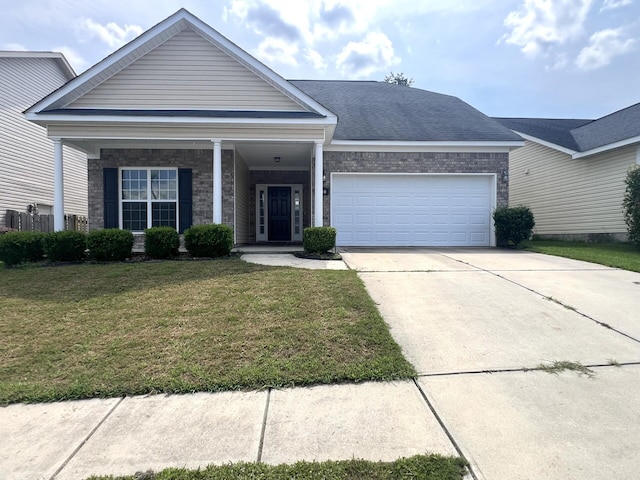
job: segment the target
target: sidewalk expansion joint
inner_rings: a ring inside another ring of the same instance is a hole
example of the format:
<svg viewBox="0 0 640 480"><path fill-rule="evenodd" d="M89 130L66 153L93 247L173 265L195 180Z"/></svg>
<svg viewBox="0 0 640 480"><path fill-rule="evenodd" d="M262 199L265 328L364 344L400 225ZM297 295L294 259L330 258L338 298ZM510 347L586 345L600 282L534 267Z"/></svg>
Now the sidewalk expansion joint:
<svg viewBox="0 0 640 480"><path fill-rule="evenodd" d="M267 391L267 395L266 400L261 429L257 458L256 463L261 463L264 443L265 434L269 408L270 402L270 397L272 389L270 386Z"/></svg>
<svg viewBox="0 0 640 480"><path fill-rule="evenodd" d="M414 384L431 412L449 440L455 449L458 455L465 460L468 466L468 470L470 474L474 480L479 480L472 467L468 459L466 458L458 444L448 429L439 415L430 401L422 388L418 382L417 379L413 379Z"/></svg>
<svg viewBox="0 0 640 480"><path fill-rule="evenodd" d="M419 378L424 378L450 376L469 375L494 374L499 373L509 373L520 372L525 373L545 370L539 366L535 367L529 367L509 368L460 371L433 373L420 373L416 376ZM636 366L640 365L640 361L634 362L626 362L606 363L588 364L583 366L587 368L618 368L626 366Z"/></svg>
<svg viewBox="0 0 640 480"><path fill-rule="evenodd" d="M565 308L573 311L579 315L601 326L617 333L635 342L640 343L640 339L634 337L617 329L606 323L598 320L572 307L567 305L556 299L543 294L531 288L521 284L513 280L507 278L493 271L478 267L476 267L470 263L443 255L446 257L461 263L467 265L477 268L481 271L485 272L518 286L540 296L544 299L552 301ZM586 269L583 271L590 271L594 269Z"/></svg>
<svg viewBox="0 0 640 480"><path fill-rule="evenodd" d="M123 401L127 397L123 396L116 403L89 433L60 466L52 475L49 480L54 480L57 476L77 454L89 440L104 423L119 406Z"/></svg>

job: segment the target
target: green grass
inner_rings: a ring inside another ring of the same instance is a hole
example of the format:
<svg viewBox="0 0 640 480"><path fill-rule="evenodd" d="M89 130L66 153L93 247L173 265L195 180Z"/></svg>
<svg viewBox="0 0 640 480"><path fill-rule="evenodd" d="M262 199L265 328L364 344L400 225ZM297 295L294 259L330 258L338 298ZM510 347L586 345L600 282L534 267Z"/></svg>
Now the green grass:
<svg viewBox="0 0 640 480"><path fill-rule="evenodd" d="M270 466L265 464L241 463L219 466L210 466L202 470L169 469L156 473L148 472L126 477L92 477L88 480L223 480L288 480L292 479L305 480L385 480L408 479L435 480L462 480L466 470L466 462L460 458L446 457L435 455L420 455L391 462L372 462L361 460L314 462L301 462L291 465Z"/></svg>
<svg viewBox="0 0 640 480"><path fill-rule="evenodd" d="M632 244L620 243L596 243L535 240L522 243L525 250L595 263L617 268L638 272L640 272L640 249Z"/></svg>
<svg viewBox="0 0 640 480"><path fill-rule="evenodd" d="M235 259L210 261L175 261L121 264L86 264L58 267L9 269L0 273L0 403L43 401L165 392L180 393L362 381L415 377L415 369L405 360L359 278L354 271L317 271L254 265Z"/></svg>
<svg viewBox="0 0 640 480"><path fill-rule="evenodd" d="M572 371L576 372L581 375L585 375L591 378L595 376L595 372L587 367L578 362L566 361L555 361L550 364L541 364L536 367L535 370L539 370L544 372L558 375L557 374L564 371Z"/></svg>

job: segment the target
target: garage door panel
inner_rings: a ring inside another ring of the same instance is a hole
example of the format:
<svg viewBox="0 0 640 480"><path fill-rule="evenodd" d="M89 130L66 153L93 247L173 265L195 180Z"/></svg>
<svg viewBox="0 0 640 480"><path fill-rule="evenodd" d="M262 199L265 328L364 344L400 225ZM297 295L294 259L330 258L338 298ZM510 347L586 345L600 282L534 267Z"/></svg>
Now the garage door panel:
<svg viewBox="0 0 640 480"><path fill-rule="evenodd" d="M332 201L332 222L338 232L337 244L343 246L472 246L490 246L491 213L495 180L493 176L467 175L448 176L444 175L354 174L333 174L331 187Z"/></svg>

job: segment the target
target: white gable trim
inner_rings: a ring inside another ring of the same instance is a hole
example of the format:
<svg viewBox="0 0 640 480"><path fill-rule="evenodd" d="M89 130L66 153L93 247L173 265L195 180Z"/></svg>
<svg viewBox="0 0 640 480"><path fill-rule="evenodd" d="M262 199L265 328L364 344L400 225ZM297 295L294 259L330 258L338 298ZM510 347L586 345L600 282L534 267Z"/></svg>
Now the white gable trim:
<svg viewBox="0 0 640 480"><path fill-rule="evenodd" d="M572 155L578 153L574 150L572 150L567 148L544 140L515 130L512 130L526 140L540 144L549 148L554 149L567 154Z"/></svg>
<svg viewBox="0 0 640 480"><path fill-rule="evenodd" d="M71 114L52 114L27 112L25 116L29 120L44 126L54 123L76 122L81 121L85 123L148 124L226 124L279 125L305 125L326 126L336 124L332 119L324 118L304 118L300 119L282 118L270 118L198 117L160 116L94 115L78 116Z"/></svg>
<svg viewBox="0 0 640 480"><path fill-rule="evenodd" d="M524 146L524 141L496 141L492 142L474 141L364 141L339 140L332 140L329 145L325 145L324 151L343 152L355 151L364 152L453 152L496 152L500 153L507 152L516 148Z"/></svg>
<svg viewBox="0 0 640 480"><path fill-rule="evenodd" d="M636 143L640 143L640 136L637 136L616 142L606 145L582 152L576 153L571 156L575 159L577 159L601 153L618 148L631 145Z"/></svg>
<svg viewBox="0 0 640 480"><path fill-rule="evenodd" d="M297 103L304 107L315 111L331 119L333 124L337 124L337 117L327 109L223 36L211 27L184 9L180 10L156 25L79 76L28 109L26 113L37 113L50 108L66 96L79 92L77 96L64 103L70 103L127 66L188 26L194 29L215 45L221 49Z"/></svg>

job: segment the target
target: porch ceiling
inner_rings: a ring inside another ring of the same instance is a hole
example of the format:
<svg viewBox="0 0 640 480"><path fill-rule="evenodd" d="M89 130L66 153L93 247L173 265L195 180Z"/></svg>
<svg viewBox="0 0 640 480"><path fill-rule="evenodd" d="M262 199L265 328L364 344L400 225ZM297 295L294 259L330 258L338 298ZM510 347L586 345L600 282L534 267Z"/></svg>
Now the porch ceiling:
<svg viewBox="0 0 640 480"><path fill-rule="evenodd" d="M250 169L262 170L267 169L309 169L312 155L313 144L308 142L284 142L278 143L272 142L266 143L249 143L235 144L236 151L242 158ZM279 162L273 160L277 157L281 158Z"/></svg>

